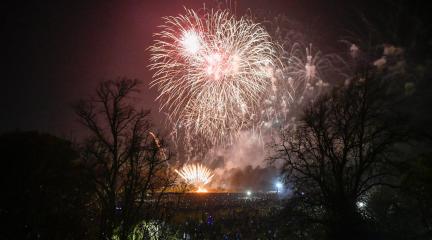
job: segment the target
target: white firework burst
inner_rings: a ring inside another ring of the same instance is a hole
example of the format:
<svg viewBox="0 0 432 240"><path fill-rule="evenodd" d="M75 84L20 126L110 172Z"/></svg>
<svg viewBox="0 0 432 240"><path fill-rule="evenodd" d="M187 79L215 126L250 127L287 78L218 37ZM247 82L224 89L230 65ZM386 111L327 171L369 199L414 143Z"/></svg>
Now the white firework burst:
<svg viewBox="0 0 432 240"><path fill-rule="evenodd" d="M208 184L212 179L214 175L211 170L201 164L186 164L188 165L184 165L180 171L176 170L175 171L178 175L182 177L188 184L192 184L193 185L199 190L200 190L204 189L204 185Z"/></svg>
<svg viewBox="0 0 432 240"><path fill-rule="evenodd" d="M192 10L186 10L186 14L173 17L166 17L160 32L154 35L157 39L151 48L151 68L155 71L152 86L156 86L160 92L158 98L162 103L160 108L169 111L171 117L194 134L202 135L213 143L224 142L239 131L250 119L256 109L262 95L270 83L271 74L268 70L279 64L276 56L277 48L264 28L245 17L237 18L227 10L207 11L200 15Z"/></svg>

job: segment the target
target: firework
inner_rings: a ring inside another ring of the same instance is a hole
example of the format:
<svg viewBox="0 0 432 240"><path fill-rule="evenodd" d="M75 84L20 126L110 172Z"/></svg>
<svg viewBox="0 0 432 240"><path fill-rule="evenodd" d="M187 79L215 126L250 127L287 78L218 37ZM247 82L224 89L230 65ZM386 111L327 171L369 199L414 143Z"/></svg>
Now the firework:
<svg viewBox="0 0 432 240"><path fill-rule="evenodd" d="M156 86L160 93L158 97L162 103L160 108L168 111L172 119L195 135L201 135L214 143L221 142L229 136L235 135L250 119L256 109L262 95L269 85L271 74L268 70L277 65L276 48L264 28L245 17L237 18L228 11L206 11L201 15L191 10L186 10L186 14L175 17L165 17L161 32L155 34L156 40L154 45L150 47L151 55L151 68L155 71L152 86Z"/></svg>
<svg viewBox="0 0 432 240"><path fill-rule="evenodd" d="M315 87L326 86L327 83L323 81L323 77L322 72L331 67L331 61L329 56L325 56L323 57L320 51L313 52L313 49L311 44L307 47L303 47L302 44L294 44L291 50L289 58L288 57L287 71L292 82L296 82L298 86L299 85L303 85L307 90ZM295 89L300 88L297 86L293 88Z"/></svg>
<svg viewBox="0 0 432 240"><path fill-rule="evenodd" d="M341 67L335 67L344 65L343 60L338 56L334 54L323 54L318 50L312 47L312 44L306 45L296 42L284 47L287 49L283 52L283 68L275 69L274 74L271 79L271 87L267 91L260 107L260 112L259 121L257 125L260 132L271 132L275 127L278 128L295 123L295 117L302 111L302 107L309 102L312 101L328 88L330 84L325 80L330 78L335 79L339 78Z"/></svg>
<svg viewBox="0 0 432 240"><path fill-rule="evenodd" d="M152 132L150 131L149 133L150 135L153 139L159 151L158 153L160 156L162 160L166 162L167 165L168 163L169 162L165 160L168 160L168 158L165 152L166 150L161 146L159 138Z"/></svg>
<svg viewBox="0 0 432 240"><path fill-rule="evenodd" d="M197 192L204 192L208 191L203 186L210 182L214 175L211 170L204 166L200 164L189 164L184 166L183 166L181 170L180 171L176 170L174 171L180 176L188 183L195 186L197 188Z"/></svg>

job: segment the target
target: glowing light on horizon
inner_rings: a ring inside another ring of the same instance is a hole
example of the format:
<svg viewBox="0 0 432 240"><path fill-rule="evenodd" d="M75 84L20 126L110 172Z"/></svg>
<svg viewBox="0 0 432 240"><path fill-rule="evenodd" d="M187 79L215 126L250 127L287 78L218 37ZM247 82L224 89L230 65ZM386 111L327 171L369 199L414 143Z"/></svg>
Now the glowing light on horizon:
<svg viewBox="0 0 432 240"><path fill-rule="evenodd" d="M283 191L283 186L282 182L278 181L275 183L276 191L276 193L280 193L281 191L282 189Z"/></svg>
<svg viewBox="0 0 432 240"><path fill-rule="evenodd" d="M214 175L211 170L201 164L190 164L182 167L181 171L175 170L175 171L178 175L182 177L188 184L192 184L193 185L197 188L195 192L208 192L208 190L203 186L209 183L212 179Z"/></svg>
<svg viewBox="0 0 432 240"><path fill-rule="evenodd" d="M198 193L207 193L208 191L206 188L200 187L195 191Z"/></svg>
<svg viewBox="0 0 432 240"><path fill-rule="evenodd" d="M276 182L275 186L276 186L277 189L281 189L283 186L284 185L280 182Z"/></svg>

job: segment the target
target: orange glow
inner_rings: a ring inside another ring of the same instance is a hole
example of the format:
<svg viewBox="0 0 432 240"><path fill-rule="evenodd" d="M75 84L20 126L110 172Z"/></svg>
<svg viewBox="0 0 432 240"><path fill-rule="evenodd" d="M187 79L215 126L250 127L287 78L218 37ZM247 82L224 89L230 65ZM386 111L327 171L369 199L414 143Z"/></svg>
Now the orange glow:
<svg viewBox="0 0 432 240"><path fill-rule="evenodd" d="M207 193L208 191L206 188L200 187L196 190L196 193Z"/></svg>

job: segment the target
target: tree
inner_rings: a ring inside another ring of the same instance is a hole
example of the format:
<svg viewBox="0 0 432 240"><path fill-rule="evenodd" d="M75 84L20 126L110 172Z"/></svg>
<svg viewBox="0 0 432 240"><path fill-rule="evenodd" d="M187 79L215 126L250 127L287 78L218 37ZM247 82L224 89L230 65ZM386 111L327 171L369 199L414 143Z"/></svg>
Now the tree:
<svg viewBox="0 0 432 240"><path fill-rule="evenodd" d="M100 224L99 239L112 239L114 234L120 239L126 239L136 224L151 213L149 205L152 201L145 201L149 198L158 199L157 194L162 194L172 182L166 163L170 154L164 150L164 141L159 139L151 130L151 125L149 121L149 111L137 110L132 103L132 94L136 92L140 82L137 80L122 79L114 81L104 81L98 86L95 98L81 101L75 106L75 110L82 124L89 130L90 134L84 145L82 157L91 171L96 188L96 202Z"/></svg>
<svg viewBox="0 0 432 240"><path fill-rule="evenodd" d="M393 114L390 102L386 99L385 88L378 81L374 81L373 76L367 76L366 80L358 81L345 87L337 88L329 93L322 96L305 108L302 118L298 123L281 130L278 139L273 146L274 154L270 157L270 161L282 161L284 174L287 182L293 183L295 198L304 205L303 210L311 222L325 226L330 239L346 239L363 238L368 230L358 204L362 207L367 203L368 196L377 186L394 186L392 177L393 173L393 146L404 139L400 125L401 119Z"/></svg>
<svg viewBox="0 0 432 240"><path fill-rule="evenodd" d="M409 158L405 161L401 162L398 168L400 172L401 185L400 188L394 189L383 188L376 191L370 196L368 204L367 212L377 223L385 239L431 239L432 235L432 211L430 207L432 203L432 164L431 160L432 154L428 152L419 155L414 158Z"/></svg>
<svg viewBox="0 0 432 240"><path fill-rule="evenodd" d="M2 154L1 162L3 171L0 177L0 186L2 191L0 201L0 216L1 222L0 239L88 239L91 234L89 231L91 224L88 217L89 213L86 206L90 199L93 187L83 174L83 166L77 161L78 155L69 141L47 134L35 132L13 132L0 135L0 150Z"/></svg>

